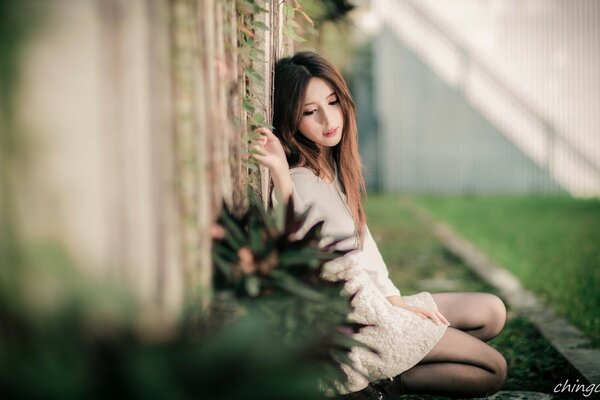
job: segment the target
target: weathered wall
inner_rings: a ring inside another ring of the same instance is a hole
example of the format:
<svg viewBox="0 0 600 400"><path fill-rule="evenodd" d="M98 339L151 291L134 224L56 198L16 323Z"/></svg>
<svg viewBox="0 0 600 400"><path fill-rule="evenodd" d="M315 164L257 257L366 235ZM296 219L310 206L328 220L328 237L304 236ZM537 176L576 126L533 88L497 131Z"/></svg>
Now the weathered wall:
<svg viewBox="0 0 600 400"><path fill-rule="evenodd" d="M252 173L243 159L247 149L247 113L242 107L242 98L252 89L244 72L250 65L265 76L261 91L267 99L271 92L271 73L274 56L283 51L281 29L260 30L239 25L257 20L269 26L283 23L281 14L268 3L260 2L267 12L254 13L242 8L245 2L210 0L57 0L43 4L43 22L28 45L23 63L17 109L27 151L20 173L17 197L19 225L27 241L50 241L63 245L76 264L95 277L126 283L143 302L176 311L180 306L185 294L207 293L211 279L210 242L208 230L223 200L241 209L246 205L245 190L249 182L259 191L262 184L258 173ZM253 62L239 45L240 27L255 35L266 63ZM256 106L268 119L271 110Z"/></svg>

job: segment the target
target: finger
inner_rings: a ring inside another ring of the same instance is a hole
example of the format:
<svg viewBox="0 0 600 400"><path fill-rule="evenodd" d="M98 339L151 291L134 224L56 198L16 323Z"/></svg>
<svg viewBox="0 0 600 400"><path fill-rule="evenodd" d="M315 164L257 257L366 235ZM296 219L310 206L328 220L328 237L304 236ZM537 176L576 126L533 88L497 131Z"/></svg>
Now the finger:
<svg viewBox="0 0 600 400"><path fill-rule="evenodd" d="M256 145L252 145L250 148L250 153L254 154L258 154L262 156L264 156L264 148L263 150L262 146Z"/></svg>
<svg viewBox="0 0 600 400"><path fill-rule="evenodd" d="M429 318L434 322L439 325L443 323L436 313L430 310L422 308L416 307L412 309L418 314L416 315L422 316L423 319Z"/></svg>
<svg viewBox="0 0 600 400"><path fill-rule="evenodd" d="M255 133L259 133L260 136L254 140L255 145L256 144L265 145L268 143L268 137L263 133L257 132Z"/></svg>
<svg viewBox="0 0 600 400"><path fill-rule="evenodd" d="M259 161L263 160L265 156L266 156L262 150L259 146L253 145L252 147L251 145L249 152L247 153L247 157L249 158L253 158Z"/></svg>
<svg viewBox="0 0 600 400"><path fill-rule="evenodd" d="M439 325L442 324L442 323L439 317L434 312L428 311L427 314L432 320L434 322Z"/></svg>
<svg viewBox="0 0 600 400"><path fill-rule="evenodd" d="M256 131L257 132L265 136L269 139L270 139L275 136L274 135L271 130L267 129L269 128L259 127L261 128L257 128Z"/></svg>
<svg viewBox="0 0 600 400"><path fill-rule="evenodd" d="M442 313L438 311L437 313L440 318L445 324L449 326L451 325L449 321Z"/></svg>
<svg viewBox="0 0 600 400"><path fill-rule="evenodd" d="M264 159L265 157L265 155L261 153L259 153L251 152L249 157L255 158L256 160L260 161Z"/></svg>
<svg viewBox="0 0 600 400"><path fill-rule="evenodd" d="M422 319L427 319L428 317L424 311L426 311L425 310L418 307L408 307L409 310L413 312L417 315Z"/></svg>

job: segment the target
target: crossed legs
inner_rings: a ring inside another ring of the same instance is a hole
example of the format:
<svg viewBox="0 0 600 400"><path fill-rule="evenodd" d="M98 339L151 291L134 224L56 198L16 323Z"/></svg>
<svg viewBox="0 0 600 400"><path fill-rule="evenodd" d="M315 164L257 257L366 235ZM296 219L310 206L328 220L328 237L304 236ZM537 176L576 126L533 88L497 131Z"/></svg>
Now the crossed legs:
<svg viewBox="0 0 600 400"><path fill-rule="evenodd" d="M398 394L418 394L441 395L449 397L483 397L497 392L505 382L507 371L507 365L503 356L485 342L497 336L505 324L506 312L503 302L496 296L484 293L440 293L432 295L440 311L449 321L451 325L440 340L420 363L403 373L390 384L386 390L391 397Z"/></svg>

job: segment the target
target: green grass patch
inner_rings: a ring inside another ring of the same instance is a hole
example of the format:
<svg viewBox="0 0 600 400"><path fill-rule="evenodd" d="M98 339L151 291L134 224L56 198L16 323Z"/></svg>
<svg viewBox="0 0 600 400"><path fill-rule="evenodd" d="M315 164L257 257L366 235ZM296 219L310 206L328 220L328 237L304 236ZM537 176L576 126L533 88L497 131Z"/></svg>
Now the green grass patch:
<svg viewBox="0 0 600 400"><path fill-rule="evenodd" d="M397 196L387 195L370 195L365 203L369 227L388 267L392 279L404 295L409 295L424 291L432 292L477 291L493 293L501 297L495 289L479 279L461 260L449 253L433 235L428 227L423 224ZM536 391L551 394L555 385L567 379L572 382L583 379L540 333L535 327L509 307L505 328L500 335L488 343L504 355L509 365L508 379L502 390L513 390ZM444 398L431 396L404 396L410 400L426 399L431 400Z"/></svg>
<svg viewBox="0 0 600 400"><path fill-rule="evenodd" d="M520 279L524 286L534 292L561 315L567 317L593 340L594 345L600 345L600 255L600 199L591 200L575 199L565 196L507 196L501 197L420 197L413 200L425 208L438 219L446 222L453 226L457 232L472 242L490 256L494 261L508 269Z"/></svg>

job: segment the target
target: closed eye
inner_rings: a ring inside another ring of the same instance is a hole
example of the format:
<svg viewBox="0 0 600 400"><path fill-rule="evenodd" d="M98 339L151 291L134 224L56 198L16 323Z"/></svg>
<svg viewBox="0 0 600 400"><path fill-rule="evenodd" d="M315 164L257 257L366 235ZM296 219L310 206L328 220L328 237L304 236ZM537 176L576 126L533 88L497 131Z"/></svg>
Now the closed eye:
<svg viewBox="0 0 600 400"><path fill-rule="evenodd" d="M314 110L303 112L304 117L305 116L308 116L313 115L316 111L317 113L317 109L314 109ZM338 103L339 103L339 99L337 99L333 101L328 104L332 106L335 105Z"/></svg>

